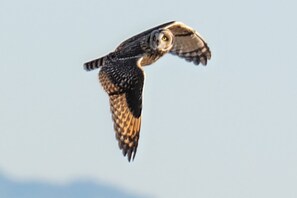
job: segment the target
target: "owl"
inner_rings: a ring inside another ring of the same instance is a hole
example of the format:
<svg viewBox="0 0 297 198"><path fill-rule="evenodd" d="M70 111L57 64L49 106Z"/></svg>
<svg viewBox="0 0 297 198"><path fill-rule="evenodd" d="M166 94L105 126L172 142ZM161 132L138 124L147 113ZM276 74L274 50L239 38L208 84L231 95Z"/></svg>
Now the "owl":
<svg viewBox="0 0 297 198"><path fill-rule="evenodd" d="M110 108L114 125L115 135L118 141L119 147L122 151L124 156L127 156L129 162L134 159L137 149L141 125L142 99L143 95L144 75L143 67L151 64L155 62L160 58L167 53L179 56L189 62L193 62L196 65L200 64L205 65L211 57L211 53L209 47L200 34L190 27L180 22L172 21L150 29L134 36L121 43L115 50L107 55L85 63L83 68L88 71L99 68L99 80L103 88L109 96Z"/></svg>

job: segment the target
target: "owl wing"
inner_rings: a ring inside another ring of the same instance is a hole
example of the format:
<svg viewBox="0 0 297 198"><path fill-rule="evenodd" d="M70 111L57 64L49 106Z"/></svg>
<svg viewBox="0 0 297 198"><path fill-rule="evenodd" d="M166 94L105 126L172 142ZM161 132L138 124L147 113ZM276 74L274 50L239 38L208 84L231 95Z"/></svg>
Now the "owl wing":
<svg viewBox="0 0 297 198"><path fill-rule="evenodd" d="M187 60L187 61L192 62L197 65L201 63L206 66L208 60L211 58L211 53L209 48L207 44L201 36L193 29L180 22L174 22L163 28L168 29L173 33L174 37L174 43L172 48L170 51L171 54L176 55Z"/></svg>
<svg viewBox="0 0 297 198"><path fill-rule="evenodd" d="M110 102L110 108L112 113L112 117L114 124L114 128L119 145L120 149L122 149L123 155L128 157L128 160L134 159L137 149L141 124L142 97L142 93L144 80L144 75L142 70L138 64L138 58L128 58L124 60L119 60L109 65L102 67L99 73L100 82L107 93L108 93Z"/></svg>

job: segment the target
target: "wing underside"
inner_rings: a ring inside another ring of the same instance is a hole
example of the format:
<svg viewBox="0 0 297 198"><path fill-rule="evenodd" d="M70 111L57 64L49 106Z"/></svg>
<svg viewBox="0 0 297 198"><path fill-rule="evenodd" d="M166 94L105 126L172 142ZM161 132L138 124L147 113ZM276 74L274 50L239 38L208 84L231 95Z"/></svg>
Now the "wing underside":
<svg viewBox="0 0 297 198"><path fill-rule="evenodd" d="M208 60L211 58L211 52L207 44L198 32L182 23L178 22L173 22L175 23L170 24L164 28L170 29L169 30L173 33L174 37L174 43L173 47L170 52L171 54L176 55L187 60L187 61L192 62L197 65L200 63L204 65L206 65Z"/></svg>

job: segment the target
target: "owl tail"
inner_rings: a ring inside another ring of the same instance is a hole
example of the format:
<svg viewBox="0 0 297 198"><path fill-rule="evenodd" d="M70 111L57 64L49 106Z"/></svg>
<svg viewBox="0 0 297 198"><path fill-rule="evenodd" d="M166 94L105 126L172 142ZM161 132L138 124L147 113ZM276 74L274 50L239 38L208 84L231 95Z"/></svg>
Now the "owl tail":
<svg viewBox="0 0 297 198"><path fill-rule="evenodd" d="M84 63L84 68L86 71L90 71L96 69L100 68L99 67L104 65L105 60L106 56L100 58Z"/></svg>

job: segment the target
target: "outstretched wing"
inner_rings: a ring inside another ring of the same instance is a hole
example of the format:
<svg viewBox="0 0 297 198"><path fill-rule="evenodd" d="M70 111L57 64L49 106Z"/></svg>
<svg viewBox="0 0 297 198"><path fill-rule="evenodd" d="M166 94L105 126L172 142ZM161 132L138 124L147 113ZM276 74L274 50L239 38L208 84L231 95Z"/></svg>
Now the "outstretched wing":
<svg viewBox="0 0 297 198"><path fill-rule="evenodd" d="M207 44L201 36L193 29L180 22L174 22L163 28L168 29L173 33L174 37L174 44L171 50L170 51L171 54L177 55L182 58L186 59L188 61L192 62L197 65L201 63L206 66L208 60L211 58L211 53L209 48Z"/></svg>
<svg viewBox="0 0 297 198"><path fill-rule="evenodd" d="M112 118L114 123L114 129L116 133L116 138L118 141L120 149L122 149L123 155L128 157L128 160L134 159L137 149L141 124L142 98L142 93L144 81L144 75L142 70L138 64L139 62L137 58L126 58L128 59L119 60L114 62L110 62L111 65L107 65L102 67L99 73L99 78L102 85L106 92L108 93L110 101L110 106L112 114Z"/></svg>

